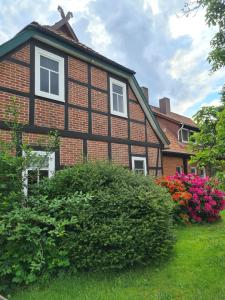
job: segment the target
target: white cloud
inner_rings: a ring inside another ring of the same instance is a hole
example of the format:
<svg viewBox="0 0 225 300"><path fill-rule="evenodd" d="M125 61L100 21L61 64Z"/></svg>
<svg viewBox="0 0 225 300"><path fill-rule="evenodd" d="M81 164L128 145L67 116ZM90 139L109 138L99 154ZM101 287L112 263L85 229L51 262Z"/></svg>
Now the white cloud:
<svg viewBox="0 0 225 300"><path fill-rule="evenodd" d="M154 16L155 15L156 15L160 13L159 3L158 0L144 0L144 10L146 11L150 8Z"/></svg>
<svg viewBox="0 0 225 300"><path fill-rule="evenodd" d="M208 106L216 106L216 107L221 105L221 103L220 99L217 98L212 100L208 103L205 102L201 104L201 107Z"/></svg>
<svg viewBox="0 0 225 300"><path fill-rule="evenodd" d="M187 94L183 95L182 99L176 98L176 107L183 113L197 103L199 103L210 94L217 92L219 87L218 82L225 76L221 70L210 76L209 71L210 67L207 61L207 56L210 51L210 41L214 33L215 29L208 28L205 22L204 11L202 10L194 17L178 17L174 15L169 18L169 26L172 38L177 39L186 36L191 39L191 44L185 49L178 49L170 60L168 72L172 78L180 81L182 85L187 86Z"/></svg>

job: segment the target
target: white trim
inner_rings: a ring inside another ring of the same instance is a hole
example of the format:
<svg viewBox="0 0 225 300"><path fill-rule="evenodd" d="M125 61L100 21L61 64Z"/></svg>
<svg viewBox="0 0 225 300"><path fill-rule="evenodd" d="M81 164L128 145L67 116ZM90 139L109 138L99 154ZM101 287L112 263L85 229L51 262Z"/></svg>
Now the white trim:
<svg viewBox="0 0 225 300"><path fill-rule="evenodd" d="M197 175L197 168L195 167L190 167L191 174ZM193 169L195 170L193 174L192 172L192 168Z"/></svg>
<svg viewBox="0 0 225 300"><path fill-rule="evenodd" d="M176 173L181 174L182 174L183 170L182 166L176 166ZM180 170L180 172L177 171L177 168L181 169Z"/></svg>
<svg viewBox="0 0 225 300"><path fill-rule="evenodd" d="M202 171L203 171L203 176L200 175L201 178L205 178L206 176L206 171L205 167L204 167L199 170Z"/></svg>
<svg viewBox="0 0 225 300"><path fill-rule="evenodd" d="M43 168L41 167L37 169L41 170L48 170L49 172L49 178L53 176L55 172L55 154L54 152L50 153L48 153L45 151L32 151L30 152L38 156L43 156L47 155L49 159L49 164L48 168L44 167ZM22 172L23 184L23 191L25 195L26 197L28 193L28 171L31 170L35 170L35 167L28 167L27 169ZM23 156L25 156L26 155L24 151L23 152Z"/></svg>
<svg viewBox="0 0 225 300"><path fill-rule="evenodd" d="M94 58L89 58L81 53L76 52L58 44L57 42L54 42L45 37L38 34L34 34L34 38L44 43L62 51L74 57L79 58L94 65L123 78L127 79L142 108L146 115L149 122L159 137L164 146L168 146L169 142L164 138L162 130L160 131L158 127L152 117L145 102L142 97L136 85L137 80L136 80L134 75L127 74L126 72L104 64L104 65L98 60Z"/></svg>
<svg viewBox="0 0 225 300"><path fill-rule="evenodd" d="M147 175L147 168L146 157L144 157L132 156L132 170L135 171L135 161L143 161L144 163L144 175Z"/></svg>
<svg viewBox="0 0 225 300"><path fill-rule="evenodd" d="M65 102L65 85L64 66L64 58L56 55L50 52L49 52L37 47L35 47L35 93L36 95L51 99L60 101ZM40 88L40 57L41 55L47 58L49 58L59 63L59 73L58 71L59 77L59 95L57 95L41 91Z"/></svg>
<svg viewBox="0 0 225 300"><path fill-rule="evenodd" d="M182 128L181 131L182 142L185 143L189 143L189 131L191 130L184 128ZM184 140L183 137L183 131L187 131L188 133L188 140Z"/></svg>
<svg viewBox="0 0 225 300"><path fill-rule="evenodd" d="M110 78L110 102L111 114L112 114L124 117L128 118L127 117L127 98L126 85L125 83L115 79L111 77ZM124 112L122 113L113 109L113 92L112 85L115 84L121 87L122 87L123 91L123 110Z"/></svg>

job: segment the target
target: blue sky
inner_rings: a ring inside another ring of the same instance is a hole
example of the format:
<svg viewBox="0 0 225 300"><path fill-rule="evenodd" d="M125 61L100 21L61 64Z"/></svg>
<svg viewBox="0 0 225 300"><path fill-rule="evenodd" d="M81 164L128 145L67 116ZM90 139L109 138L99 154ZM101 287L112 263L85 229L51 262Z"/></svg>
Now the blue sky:
<svg viewBox="0 0 225 300"><path fill-rule="evenodd" d="M158 105L158 99L165 96L171 98L172 111L191 116L203 105L216 105L220 102L218 93L224 83L225 74L223 69L211 75L209 75L210 67L206 59L210 48L210 41L215 29L206 27L204 16L204 11L199 11L198 15L187 18L179 14L185 1L179 0L84 0L40 0L36 1L24 0L0 0L0 43L4 42L13 36L30 22L36 21L42 24L52 24L61 19L56 6L61 5L67 13L68 9L73 12L74 17L70 22L80 41L106 56L136 71L136 77L140 84L149 88L150 100L151 105Z"/></svg>

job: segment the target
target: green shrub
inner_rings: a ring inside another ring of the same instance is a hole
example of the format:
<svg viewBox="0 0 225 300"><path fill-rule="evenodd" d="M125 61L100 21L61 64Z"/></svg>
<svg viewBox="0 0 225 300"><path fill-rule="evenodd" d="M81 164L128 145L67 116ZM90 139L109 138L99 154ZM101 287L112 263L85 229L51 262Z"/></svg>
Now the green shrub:
<svg viewBox="0 0 225 300"><path fill-rule="evenodd" d="M169 194L162 188L156 185L147 177L135 174L121 167L106 163L87 163L60 171L52 178L45 181L36 192L37 196L27 200L26 205L18 204L12 211L0 216L0 274L0 281L8 285L10 281L21 283L27 283L35 281L39 277L56 275L59 271L120 269L138 264L147 264L158 261L166 257L170 252L174 242L171 211L171 199Z"/></svg>

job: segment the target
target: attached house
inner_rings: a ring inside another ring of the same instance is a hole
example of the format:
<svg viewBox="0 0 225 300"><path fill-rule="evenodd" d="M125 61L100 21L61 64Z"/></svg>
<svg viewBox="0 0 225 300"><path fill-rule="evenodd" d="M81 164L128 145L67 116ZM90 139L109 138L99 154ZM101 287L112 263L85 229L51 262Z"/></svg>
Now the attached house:
<svg viewBox="0 0 225 300"><path fill-rule="evenodd" d="M189 160L191 155L191 152L188 146L190 136L194 133L192 132L198 131L198 127L193 121L192 119L176 113L172 112L170 106L170 99L165 97L159 100L159 107L151 106L151 108L160 125L170 142L170 144L167 148L162 150L163 173L165 176L170 175L174 175L176 172L181 173L192 173L204 177L206 176L205 169L199 169L195 166L189 164Z"/></svg>
<svg viewBox="0 0 225 300"><path fill-rule="evenodd" d="M61 20L52 26L42 26L35 22L28 25L10 40L0 46L0 138L6 140L10 139L9 129L5 122L6 120L5 112L12 96L16 96L16 101L19 108L19 120L23 127L21 142L33 146L40 155L45 151L45 143L39 146L38 141L52 130L57 130L60 137L60 145L58 151L50 155L43 172L36 176L51 176L56 170L66 166L71 166L82 160L110 160L138 172L158 176L162 174L162 150L168 148L169 142L154 115L142 91L135 78L135 72L103 56L81 43L68 22L68 17L63 14ZM26 171L32 171L32 167Z"/></svg>

